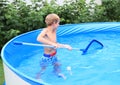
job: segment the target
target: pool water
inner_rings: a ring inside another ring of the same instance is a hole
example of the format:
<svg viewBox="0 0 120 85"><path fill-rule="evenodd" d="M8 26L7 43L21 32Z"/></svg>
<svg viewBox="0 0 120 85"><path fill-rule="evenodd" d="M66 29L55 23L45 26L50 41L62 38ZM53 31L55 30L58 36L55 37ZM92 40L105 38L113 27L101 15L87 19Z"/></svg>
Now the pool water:
<svg viewBox="0 0 120 85"><path fill-rule="evenodd" d="M59 37L58 38L58 42L71 45L73 47L82 49L86 47L89 43L91 40L95 39L101 42L104 46L104 48L99 50L91 51L90 51L85 55L81 55L83 51L79 51L75 50L70 51L66 49L58 49L58 53L57 54L59 59L60 59L62 66L62 71L65 75L68 78L65 80L56 76L53 72L53 66L48 66L45 72L41 77L41 79L45 82L50 84L51 85L120 85L120 65L119 67L120 61L120 33L112 32L89 32L87 33L82 33L78 34ZM28 58L23 60L17 68L20 72L22 72L27 75L33 78L35 78L38 71L39 73L40 69L40 57L41 57L43 52L43 48L41 47L37 47L41 49L37 50L35 50L31 53L28 53ZM67 67L71 67L72 76L70 73L67 68Z"/></svg>

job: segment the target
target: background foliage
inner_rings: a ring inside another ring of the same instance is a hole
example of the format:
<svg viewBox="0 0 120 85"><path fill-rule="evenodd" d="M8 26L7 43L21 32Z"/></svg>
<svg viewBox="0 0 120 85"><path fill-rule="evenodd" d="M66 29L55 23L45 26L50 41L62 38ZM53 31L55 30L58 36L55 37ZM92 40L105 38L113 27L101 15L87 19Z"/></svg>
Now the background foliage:
<svg viewBox="0 0 120 85"><path fill-rule="evenodd" d="M88 4L85 3L85 0L69 0L69 2L66 0L65 1L63 5L59 5L54 1L56 0L51 0L50 4L49 2L48 4L47 0L32 0L32 5L29 5L24 2L25 1L19 0L14 0L14 2L10 3L6 0L2 0L4 1L0 1L0 50L6 42L10 40L12 38L22 33L26 32L40 28L45 27L44 19L47 14L51 13L55 13L59 15L61 19L61 24L75 23L94 22L101 22L116 21L120 21L120 0L102 0L102 5L98 5L94 3L94 0L90 0L92 1Z"/></svg>

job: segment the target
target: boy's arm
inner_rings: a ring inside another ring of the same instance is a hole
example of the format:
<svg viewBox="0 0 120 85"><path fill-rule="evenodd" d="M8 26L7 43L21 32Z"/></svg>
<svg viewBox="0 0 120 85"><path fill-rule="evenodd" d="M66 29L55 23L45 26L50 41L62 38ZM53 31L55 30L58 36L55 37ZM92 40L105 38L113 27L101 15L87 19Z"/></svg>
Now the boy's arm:
<svg viewBox="0 0 120 85"><path fill-rule="evenodd" d="M63 44L52 42L44 38L47 32L47 30L45 29L38 35L37 40L37 41L41 42L45 44L51 45L57 48L66 48L70 50L73 48L69 45Z"/></svg>
<svg viewBox="0 0 120 85"><path fill-rule="evenodd" d="M51 45L57 47L58 47L57 44L58 43L55 43L44 38L47 32L47 30L45 29L38 35L37 40L37 41L41 42L45 44Z"/></svg>
<svg viewBox="0 0 120 85"><path fill-rule="evenodd" d="M59 46L59 48L66 48L70 50L72 50L72 47L70 45L57 43Z"/></svg>

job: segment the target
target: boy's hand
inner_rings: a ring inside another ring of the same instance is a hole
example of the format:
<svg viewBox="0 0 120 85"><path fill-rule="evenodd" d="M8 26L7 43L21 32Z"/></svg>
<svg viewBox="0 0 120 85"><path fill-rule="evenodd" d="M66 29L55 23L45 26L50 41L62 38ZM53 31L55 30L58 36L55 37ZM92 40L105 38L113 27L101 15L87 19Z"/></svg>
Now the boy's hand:
<svg viewBox="0 0 120 85"><path fill-rule="evenodd" d="M72 50L72 47L69 45L66 44L63 46L69 50Z"/></svg>
<svg viewBox="0 0 120 85"><path fill-rule="evenodd" d="M72 50L72 47L70 45L64 44L55 43L53 46L56 48L67 48L68 50Z"/></svg>

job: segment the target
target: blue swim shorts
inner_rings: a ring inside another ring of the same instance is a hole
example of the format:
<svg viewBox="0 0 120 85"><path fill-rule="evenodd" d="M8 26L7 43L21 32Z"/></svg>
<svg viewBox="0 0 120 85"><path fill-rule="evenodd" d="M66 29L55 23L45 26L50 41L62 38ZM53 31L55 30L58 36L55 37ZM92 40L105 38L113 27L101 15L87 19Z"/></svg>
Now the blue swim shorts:
<svg viewBox="0 0 120 85"><path fill-rule="evenodd" d="M54 64L59 62L58 58L54 55L55 56L48 55L50 54L43 54L43 57L42 55L40 63L41 67L42 67L46 66L45 67L49 65L54 65Z"/></svg>

